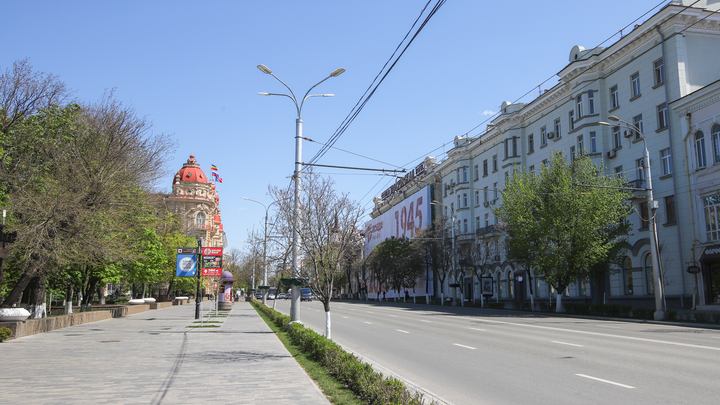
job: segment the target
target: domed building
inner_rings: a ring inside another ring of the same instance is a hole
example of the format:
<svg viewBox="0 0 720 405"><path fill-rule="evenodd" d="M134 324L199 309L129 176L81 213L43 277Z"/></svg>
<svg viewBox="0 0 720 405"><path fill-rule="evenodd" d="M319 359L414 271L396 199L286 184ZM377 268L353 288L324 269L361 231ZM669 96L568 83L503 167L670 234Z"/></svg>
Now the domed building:
<svg viewBox="0 0 720 405"><path fill-rule="evenodd" d="M224 247L226 243L219 207L219 196L212 181L208 181L208 177L197 162L193 154L174 176L171 194L167 196L167 208L172 213L181 213L184 232L198 239L202 238L203 247Z"/></svg>

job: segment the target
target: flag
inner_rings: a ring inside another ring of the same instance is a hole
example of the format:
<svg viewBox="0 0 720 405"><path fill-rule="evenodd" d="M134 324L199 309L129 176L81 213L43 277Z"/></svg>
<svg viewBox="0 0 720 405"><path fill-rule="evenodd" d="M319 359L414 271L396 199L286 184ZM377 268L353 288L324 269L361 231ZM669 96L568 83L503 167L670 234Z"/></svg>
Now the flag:
<svg viewBox="0 0 720 405"><path fill-rule="evenodd" d="M222 183L222 178L219 177L218 173L214 172L212 174L215 179L216 180L220 183Z"/></svg>
<svg viewBox="0 0 720 405"><path fill-rule="evenodd" d="M213 171L217 171L219 170L217 166L211 164L211 170Z"/></svg>

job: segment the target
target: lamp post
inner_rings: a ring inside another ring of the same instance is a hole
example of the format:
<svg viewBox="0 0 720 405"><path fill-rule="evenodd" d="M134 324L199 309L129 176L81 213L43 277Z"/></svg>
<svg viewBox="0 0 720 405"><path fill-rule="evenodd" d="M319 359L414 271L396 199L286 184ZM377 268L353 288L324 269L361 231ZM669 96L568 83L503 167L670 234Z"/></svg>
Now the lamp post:
<svg viewBox="0 0 720 405"><path fill-rule="evenodd" d="M646 139L643 132L635 125L620 119L615 116L611 115L607 117L611 121L622 123L621 126L636 132L639 134L644 146L644 154L643 159L646 170L646 185L648 211L650 223L650 251L654 282L655 286L655 300L656 310L654 313L654 320L662 320L665 318L664 293L664 288L661 275L659 269L659 263L657 243L657 230L655 216L657 207L657 203L653 197L651 169L648 149ZM599 122L600 125L611 126L618 126L607 122Z"/></svg>
<svg viewBox="0 0 720 405"><path fill-rule="evenodd" d="M291 99L295 105L297 111L295 145L295 159L294 178L295 182L294 195L293 220L293 278L300 278L300 271L299 267L300 261L300 216L301 182L302 162L302 119L301 114L304 103L309 97L331 97L335 95L329 94L309 95L310 91L331 77L336 77L346 71L342 68L338 68L325 78L311 87L299 102L291 88L275 75L272 72L269 68L262 64L257 66L263 73L271 75L288 89L290 94L260 92L259 95L268 96L274 95L287 97ZM299 288L292 288L291 312L291 321L299 321L299 313L301 292Z"/></svg>
<svg viewBox="0 0 720 405"><path fill-rule="evenodd" d="M287 199L279 200L274 201L267 206L261 202L251 199L242 196L242 199L260 204L265 208L265 229L264 234L263 263L264 274L263 279L263 285L266 286L267 284L267 253L268 231L268 215L270 207L274 204ZM267 293L263 291L262 300L262 304L265 305Z"/></svg>
<svg viewBox="0 0 720 405"><path fill-rule="evenodd" d="M202 266L202 246L203 238L201 237L197 239L198 247L197 263L196 288L196 298L195 319L200 319L201 306L200 287L201 276Z"/></svg>
<svg viewBox="0 0 720 405"><path fill-rule="evenodd" d="M452 266L452 270L453 278L457 284L456 276L457 278L456 269L456 257L455 224L455 214L454 207L448 205L435 200L434 200L429 204L434 205L443 205L451 210L451 234L452 260L451 258ZM453 305L455 305L455 294L453 294ZM441 296L441 305L443 305L442 300ZM453 290L454 293L457 290Z"/></svg>

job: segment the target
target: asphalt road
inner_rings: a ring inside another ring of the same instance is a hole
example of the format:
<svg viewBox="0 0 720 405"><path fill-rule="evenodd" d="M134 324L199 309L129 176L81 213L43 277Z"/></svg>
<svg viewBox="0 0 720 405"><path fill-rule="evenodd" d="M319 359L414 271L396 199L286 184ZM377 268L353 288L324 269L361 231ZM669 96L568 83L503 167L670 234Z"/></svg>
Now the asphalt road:
<svg viewBox="0 0 720 405"><path fill-rule="evenodd" d="M347 301L332 301L331 306L333 340L365 359L428 391L447 403L462 404L720 404L720 330L655 324L564 317L509 311L387 303ZM324 334L325 316L321 302L302 302L300 316L302 323ZM290 300L278 300L276 310L289 315Z"/></svg>

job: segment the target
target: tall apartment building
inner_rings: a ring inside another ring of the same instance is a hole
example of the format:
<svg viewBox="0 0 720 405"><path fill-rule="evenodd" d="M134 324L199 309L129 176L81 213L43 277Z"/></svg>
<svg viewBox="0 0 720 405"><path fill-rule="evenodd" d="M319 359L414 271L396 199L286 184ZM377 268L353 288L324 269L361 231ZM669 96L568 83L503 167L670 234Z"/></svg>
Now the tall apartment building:
<svg viewBox="0 0 720 405"><path fill-rule="evenodd" d="M645 188L644 143L649 150L654 198L658 203L656 217L661 264L668 308L690 307L696 276L686 271L697 266L699 304L720 304L720 109L720 13L715 13L720 3L713 0L679 0L670 2L654 15L610 46L588 49L576 45L569 51L569 63L558 73L559 83L528 103L503 103L499 114L479 137L456 137L453 148L442 162L426 160L422 175L393 188L391 193L376 199L372 217L376 218L419 190L429 186L431 198L442 203L433 209L435 215L450 217L449 209L454 211L457 243L470 244L491 254L479 273L494 278L493 302L526 299L530 286L520 267L506 258L493 209L500 203L502 188L515 170L539 171L554 150L561 150L568 158L581 153L586 154L608 174L624 173L635 188ZM586 280L579 280L564 292L570 300L589 300L654 307L653 274L650 255L649 211L645 192L637 191L631 198L638 211L627 218L633 225L629 238L631 245L621 267L609 270L604 282L591 284ZM464 285L465 299L479 299L478 274L468 273L464 280L449 280ZM532 279L535 299L551 299L555 292L543 280ZM622 126L604 126L614 116L639 128L641 133Z"/></svg>

